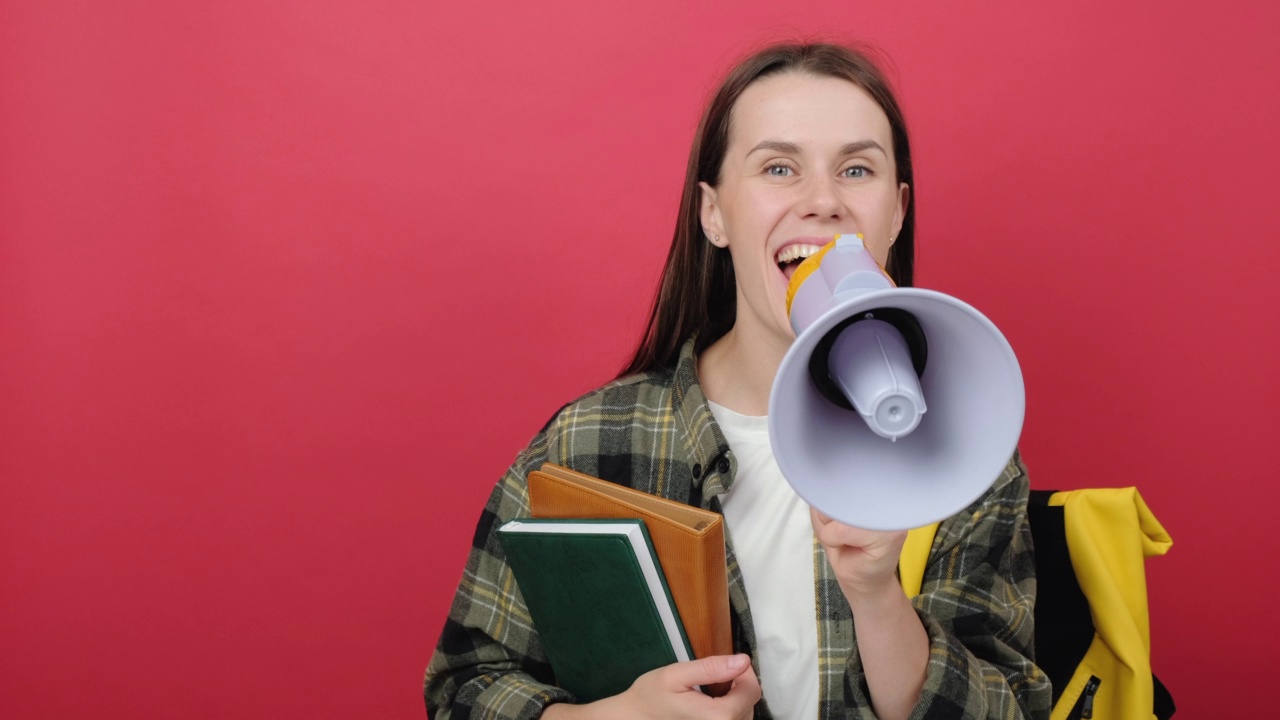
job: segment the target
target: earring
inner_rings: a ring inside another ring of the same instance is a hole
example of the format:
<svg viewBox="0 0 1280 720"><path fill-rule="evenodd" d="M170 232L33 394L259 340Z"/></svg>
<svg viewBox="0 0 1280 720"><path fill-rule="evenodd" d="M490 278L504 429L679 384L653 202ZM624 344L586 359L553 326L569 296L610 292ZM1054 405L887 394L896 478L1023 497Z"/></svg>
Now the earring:
<svg viewBox="0 0 1280 720"><path fill-rule="evenodd" d="M720 239L720 237L718 234L714 236L714 243L719 243Z"/></svg>

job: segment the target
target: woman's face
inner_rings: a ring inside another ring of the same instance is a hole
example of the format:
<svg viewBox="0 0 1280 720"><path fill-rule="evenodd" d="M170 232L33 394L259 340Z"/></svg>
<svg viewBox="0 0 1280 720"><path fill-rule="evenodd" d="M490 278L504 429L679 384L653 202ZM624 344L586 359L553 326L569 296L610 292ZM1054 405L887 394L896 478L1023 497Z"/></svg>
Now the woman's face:
<svg viewBox="0 0 1280 720"><path fill-rule="evenodd" d="M761 342L771 338L789 343L795 338L784 309L788 280L799 262L841 233L862 233L866 247L883 267L905 216L910 188L897 182L891 130L887 116L867 93L847 80L790 72L761 78L743 92L732 110L729 143L716 188L702 183L701 221L710 241L730 251L737 285L737 315L734 331Z"/></svg>

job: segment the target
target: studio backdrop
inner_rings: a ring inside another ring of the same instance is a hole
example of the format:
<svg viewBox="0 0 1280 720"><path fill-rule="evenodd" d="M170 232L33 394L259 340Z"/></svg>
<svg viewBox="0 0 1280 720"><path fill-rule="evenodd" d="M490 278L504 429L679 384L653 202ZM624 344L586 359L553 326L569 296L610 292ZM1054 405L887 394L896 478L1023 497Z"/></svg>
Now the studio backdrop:
<svg viewBox="0 0 1280 720"><path fill-rule="evenodd" d="M615 375L640 335L674 224L679 188L699 109L721 72L766 40L820 38L871 42L885 53L914 137L919 285L965 299L1005 334L1025 374L1026 418L1019 444L1036 489L1136 485L1176 541L1169 556L1149 561L1154 664L1187 717L1249 717L1271 707L1275 531L1280 290L1280 132L1280 12L1274 2L703 2L439 2L432 0L177 3L8 0L0 8L0 713L5 718L422 717L421 684L486 496L513 457L560 406Z"/></svg>

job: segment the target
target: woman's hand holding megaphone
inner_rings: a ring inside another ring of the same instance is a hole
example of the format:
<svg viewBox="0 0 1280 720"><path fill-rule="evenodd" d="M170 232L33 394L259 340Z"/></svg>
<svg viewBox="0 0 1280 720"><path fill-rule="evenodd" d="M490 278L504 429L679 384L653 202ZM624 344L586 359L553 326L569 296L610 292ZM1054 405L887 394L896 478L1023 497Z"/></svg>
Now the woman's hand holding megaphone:
<svg viewBox="0 0 1280 720"><path fill-rule="evenodd" d="M907 537L907 531L874 531L843 524L810 507L810 514L815 536L821 544L853 613L855 632L873 708L879 718L907 718L918 700L924 683L929 651L928 635L899 582L896 571L900 554Z"/></svg>
<svg viewBox="0 0 1280 720"><path fill-rule="evenodd" d="M907 536L907 531L875 531L846 525L832 519L816 509L810 508L811 519L815 535L825 552L844 594L852 606L858 600L877 596L883 593L886 587L900 588L896 572L899 558Z"/></svg>

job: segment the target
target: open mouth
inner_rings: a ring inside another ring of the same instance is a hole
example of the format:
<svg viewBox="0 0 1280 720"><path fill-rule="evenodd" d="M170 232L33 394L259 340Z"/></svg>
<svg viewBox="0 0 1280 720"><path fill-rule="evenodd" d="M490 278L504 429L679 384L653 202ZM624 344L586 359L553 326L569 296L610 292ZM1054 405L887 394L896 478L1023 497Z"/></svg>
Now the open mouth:
<svg viewBox="0 0 1280 720"><path fill-rule="evenodd" d="M797 268L805 259L821 250L821 246L817 245L799 243L795 243L785 247L776 254L775 260L780 270L789 281Z"/></svg>

